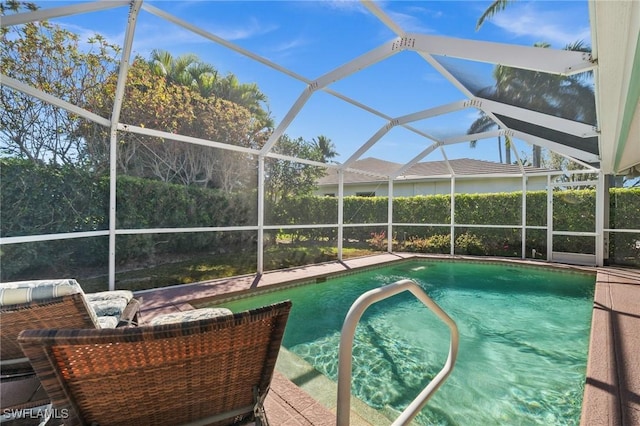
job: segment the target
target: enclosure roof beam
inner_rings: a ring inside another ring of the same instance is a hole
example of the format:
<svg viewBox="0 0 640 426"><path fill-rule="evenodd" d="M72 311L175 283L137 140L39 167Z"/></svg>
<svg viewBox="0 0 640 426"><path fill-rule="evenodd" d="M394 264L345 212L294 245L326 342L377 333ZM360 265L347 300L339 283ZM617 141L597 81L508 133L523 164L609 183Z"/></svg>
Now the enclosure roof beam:
<svg viewBox="0 0 640 426"><path fill-rule="evenodd" d="M396 44L398 43L398 39L394 39L380 46L329 72L309 84L273 132L262 149L263 155L270 151L313 93L317 90L321 89L335 82L389 57L397 52Z"/></svg>
<svg viewBox="0 0 640 426"><path fill-rule="evenodd" d="M371 147L387 133L390 129L394 127L392 123L388 122L383 126L372 136L355 152L343 163L343 167L348 167L352 165L359 157Z"/></svg>
<svg viewBox="0 0 640 426"><path fill-rule="evenodd" d="M346 168L357 160L380 139L389 131L394 127L400 125L404 125L408 123L444 114L461 110L469 107L468 101L463 100L409 114L391 120L383 126L345 162L343 164ZM439 138L423 133L423 136L433 141L438 142Z"/></svg>
<svg viewBox="0 0 640 426"><path fill-rule="evenodd" d="M267 59L222 38L200 28L158 8L147 3L142 5L142 9L159 17L175 24L203 37L214 42L224 46L232 50L271 68L281 72L295 79L310 84L310 80L279 65Z"/></svg>
<svg viewBox="0 0 640 426"><path fill-rule="evenodd" d="M592 126L542 114L483 99L479 100L430 54L453 56L458 58L498 64L558 74L569 75L597 68L597 65L588 54L578 52L484 42L425 35L415 35L406 33L383 11L374 2L367 0L361 0L364 6L397 35L408 38L407 45L418 54L464 94L474 106L478 107L478 102L484 102L483 111L502 129L508 128L495 115L493 111L509 116L520 117L525 121L536 120L540 125L579 136L595 135L596 131ZM562 155L572 159L585 158L598 161L595 156L520 132L515 132L510 135L518 134L526 142L540 141L545 147L558 146ZM442 145L441 151L446 155ZM485 108L488 104L492 108Z"/></svg>
<svg viewBox="0 0 640 426"><path fill-rule="evenodd" d="M499 129L495 130L478 133L472 134L464 134L456 136L450 137L442 141L442 145L450 145L477 140L492 138L493 137L504 136L510 131L503 129Z"/></svg>
<svg viewBox="0 0 640 426"><path fill-rule="evenodd" d="M49 20L47 19L62 17L91 12L110 9L125 6L129 6L132 0L114 0L112 1L99 1L88 3L82 3L65 6L20 13L2 16L0 23L1 28L38 21Z"/></svg>
<svg viewBox="0 0 640 426"><path fill-rule="evenodd" d="M144 135L166 140L172 140L177 141L214 148L219 148L231 151L240 152L255 155L259 155L260 151L253 149L204 139L157 130L145 127L141 127L123 123L118 123L118 130L137 134Z"/></svg>
<svg viewBox="0 0 640 426"><path fill-rule="evenodd" d="M123 123L118 123L118 130L126 132L148 136L166 140L172 140L197 145L220 149L252 155L259 156L261 152L260 150L214 141L152 129ZM268 153L266 157L298 162L315 166L333 169L338 169L340 165L332 163L324 163L316 161L297 158L290 156L273 153Z"/></svg>
<svg viewBox="0 0 640 426"><path fill-rule="evenodd" d="M596 128L592 125L547 114L515 106L478 97L474 99L477 101L472 104L486 113L494 113L511 117L516 119L561 132L584 138L591 137L597 137L599 134Z"/></svg>
<svg viewBox="0 0 640 426"><path fill-rule="evenodd" d="M470 107L471 106L468 100L462 100L446 104L409 114L395 118L394 121L398 125L409 123L445 114L462 110Z"/></svg>
<svg viewBox="0 0 640 426"><path fill-rule="evenodd" d="M455 87L470 100L475 96L454 76L441 64L428 53L419 51L416 51L416 53ZM398 25L383 11L372 1L368 0L361 0L362 4L374 15L380 20L399 37L405 37L406 34L402 28ZM440 148L446 165L451 172L453 177L454 173L453 170L448 160L445 152L442 146ZM491 113L490 117L500 125L503 125ZM407 46L411 44L410 42L406 42Z"/></svg>
<svg viewBox="0 0 640 426"><path fill-rule="evenodd" d="M321 81L316 88L313 88L314 81L296 73L254 53L200 28L170 14L154 6L144 3L142 9L157 16L228 48L234 51L297 80L307 84L308 86L295 103L290 110L292 114L290 118L284 117L290 122L286 123L284 119L280 126L281 128L277 137L269 141L270 146L262 152L270 150L275 142L284 132L299 110L295 111L298 103L304 104L309 97L306 93L309 91L321 90L348 103L386 120L392 119L385 114L366 105L356 101L340 93L325 86L321 86ZM409 131L425 136L423 132L409 126L403 125ZM387 49L391 49L395 40L393 40L380 47L381 50ZM329 73L323 77L329 80L332 78ZM389 55L397 52L390 51ZM342 67L349 67L348 63Z"/></svg>
<svg viewBox="0 0 640 426"><path fill-rule="evenodd" d="M412 41L410 49L429 54L445 56L529 70L562 75L570 75L590 70L596 67L591 60L591 55L586 52L571 51L547 48L524 46L518 46L509 44L431 35L409 33L405 36Z"/></svg>
<svg viewBox="0 0 640 426"><path fill-rule="evenodd" d="M106 127L110 126L110 120L65 101L13 78L0 74L0 80L1 84L36 98L84 118Z"/></svg>
<svg viewBox="0 0 640 426"><path fill-rule="evenodd" d="M331 169L340 169L340 165L335 163L325 163L317 161L285 155L280 154L272 152L265 154L265 157L278 159L315 166Z"/></svg>
<svg viewBox="0 0 640 426"><path fill-rule="evenodd" d="M112 125L115 129L120 117L128 73L136 24L141 5L141 0L132 2L127 24L123 46L123 50L119 66L118 78L114 98L114 103L111 116Z"/></svg>
<svg viewBox="0 0 640 426"><path fill-rule="evenodd" d="M523 132L510 129L511 135L531 144L541 146L557 153L562 154L575 161L578 160L588 163L597 163L601 160L597 155L573 148Z"/></svg>
<svg viewBox="0 0 640 426"><path fill-rule="evenodd" d="M388 177L395 179L403 175L412 167L439 147L442 146L442 142L436 142L429 146L419 154L395 172Z"/></svg>

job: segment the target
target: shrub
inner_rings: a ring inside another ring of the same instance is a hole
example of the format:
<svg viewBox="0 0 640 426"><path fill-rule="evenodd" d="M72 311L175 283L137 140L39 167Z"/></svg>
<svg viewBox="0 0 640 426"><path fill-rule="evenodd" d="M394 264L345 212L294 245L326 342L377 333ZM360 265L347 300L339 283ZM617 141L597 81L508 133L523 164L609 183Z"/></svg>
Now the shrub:
<svg viewBox="0 0 640 426"><path fill-rule="evenodd" d="M480 255L484 255L485 251L482 242L476 235L469 233L463 233L458 236L455 241L455 249L457 254Z"/></svg>
<svg viewBox="0 0 640 426"><path fill-rule="evenodd" d="M366 240L370 247L378 251L386 251L388 246L388 241L385 230L380 232L372 232L370 239ZM394 248L398 248L398 243L396 239L392 239L392 245Z"/></svg>
<svg viewBox="0 0 640 426"><path fill-rule="evenodd" d="M411 237L405 242L404 247L405 250L411 252L441 254L448 254L450 251L450 234L442 235L444 234L437 234L426 238Z"/></svg>

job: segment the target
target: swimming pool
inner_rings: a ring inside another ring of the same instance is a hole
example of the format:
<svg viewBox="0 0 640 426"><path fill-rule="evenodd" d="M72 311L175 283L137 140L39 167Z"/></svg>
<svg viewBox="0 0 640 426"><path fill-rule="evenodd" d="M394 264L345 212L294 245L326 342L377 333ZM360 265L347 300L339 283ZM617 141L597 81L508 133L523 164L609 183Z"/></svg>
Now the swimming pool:
<svg viewBox="0 0 640 426"><path fill-rule="evenodd" d="M295 287L225 303L234 312L285 299L293 300L293 308L282 344L333 380L337 380L337 352L340 330L346 313L354 300L368 290L406 278L415 280L457 323L460 334L460 346L457 363L450 377L434 395L417 419L418 424L458 425L529 424L579 424L584 386L595 277L591 274L561 271L547 268L483 262L417 260L329 279L325 282ZM447 355L450 331L412 295L403 294L373 305L366 311L355 334L352 393L376 409L403 410L441 368Z"/></svg>

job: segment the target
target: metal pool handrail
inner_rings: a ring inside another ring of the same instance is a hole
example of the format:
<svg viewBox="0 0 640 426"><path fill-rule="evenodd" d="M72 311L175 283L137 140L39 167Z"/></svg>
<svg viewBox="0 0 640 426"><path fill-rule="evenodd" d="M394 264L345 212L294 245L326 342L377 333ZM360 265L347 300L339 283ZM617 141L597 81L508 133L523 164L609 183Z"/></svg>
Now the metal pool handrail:
<svg viewBox="0 0 640 426"><path fill-rule="evenodd" d="M363 313L370 305L405 291L409 291L440 318L450 329L451 338L448 357L442 369L407 407L394 422L392 426L407 425L426 404L428 400L450 374L454 366L458 352L459 334L455 323L414 281L406 279L364 293L353 303L345 318L341 334L339 353L337 403L337 426L348 426L350 421L350 407L353 340L356 327Z"/></svg>

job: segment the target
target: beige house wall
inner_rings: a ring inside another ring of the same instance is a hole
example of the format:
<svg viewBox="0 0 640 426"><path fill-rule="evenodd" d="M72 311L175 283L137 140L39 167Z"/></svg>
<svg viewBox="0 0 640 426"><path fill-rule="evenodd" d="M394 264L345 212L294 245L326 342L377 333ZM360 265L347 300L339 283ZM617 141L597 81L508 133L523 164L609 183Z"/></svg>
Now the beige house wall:
<svg viewBox="0 0 640 426"><path fill-rule="evenodd" d="M486 193L513 192L522 190L522 177L508 177L488 178L456 178L456 193ZM393 188L395 197L406 197L420 195L449 194L451 190L450 179L443 180L423 180L399 181L394 182ZM388 196L388 183L368 183L352 184L344 183L344 196L352 196L367 193L373 193L377 196ZM532 176L527 178L527 191L546 190L547 180L546 176ZM315 191L315 195L324 196L330 195L337 196L338 192L338 185L326 185L320 187Z"/></svg>

